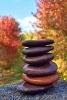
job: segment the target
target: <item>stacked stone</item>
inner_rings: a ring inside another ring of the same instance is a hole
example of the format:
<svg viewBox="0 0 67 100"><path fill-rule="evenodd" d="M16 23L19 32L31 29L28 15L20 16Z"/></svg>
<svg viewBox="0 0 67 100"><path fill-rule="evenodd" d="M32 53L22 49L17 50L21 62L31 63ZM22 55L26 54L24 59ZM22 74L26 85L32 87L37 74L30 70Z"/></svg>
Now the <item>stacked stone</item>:
<svg viewBox="0 0 67 100"><path fill-rule="evenodd" d="M57 81L59 77L58 73L57 72L57 65L53 62L52 61L54 57L55 56L51 53L48 52L54 49L54 47L49 44L51 44L55 42L52 40L25 40L27 41L23 41L22 45L25 46L26 46L26 48L22 50L22 52L25 56L23 59L25 63L28 63L23 67L23 71L22 78L24 81L20 83L22 84L18 85L18 90L25 93L29 93L33 92L42 91L46 90L52 87Z"/></svg>

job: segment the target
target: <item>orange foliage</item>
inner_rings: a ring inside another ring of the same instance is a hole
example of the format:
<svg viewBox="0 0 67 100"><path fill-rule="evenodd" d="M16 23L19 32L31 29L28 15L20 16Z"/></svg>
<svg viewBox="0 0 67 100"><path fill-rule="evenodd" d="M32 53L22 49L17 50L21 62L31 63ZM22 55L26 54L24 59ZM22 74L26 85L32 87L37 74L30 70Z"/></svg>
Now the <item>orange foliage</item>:
<svg viewBox="0 0 67 100"><path fill-rule="evenodd" d="M20 28L18 28L18 24L15 20L15 19L9 16L4 16L0 17L0 46L3 46L7 48L7 52L9 49L9 54L11 52L11 48L14 50L16 50L20 43L19 44L19 39L17 35L19 34L20 30ZM13 51L12 52L13 54ZM14 53L15 53L15 52L14 51Z"/></svg>
<svg viewBox="0 0 67 100"><path fill-rule="evenodd" d="M18 27L19 25L17 21L16 23L16 20L10 16L4 16L0 17L0 51L4 51L5 51L5 55L4 52L1 54L2 56L0 58L0 60L4 60L3 59L7 61L8 66L13 63L14 60L19 46L20 46L20 43L18 35L20 31L20 28ZM5 58L1 59L1 58L3 56Z"/></svg>
<svg viewBox="0 0 67 100"><path fill-rule="evenodd" d="M44 32L45 28L48 29L48 27L57 30L55 31L60 31L65 34L67 33L67 0L38 0L38 2L36 2L37 10L38 11L34 14L33 14L39 21L40 22L36 23L36 26L39 28L43 29Z"/></svg>

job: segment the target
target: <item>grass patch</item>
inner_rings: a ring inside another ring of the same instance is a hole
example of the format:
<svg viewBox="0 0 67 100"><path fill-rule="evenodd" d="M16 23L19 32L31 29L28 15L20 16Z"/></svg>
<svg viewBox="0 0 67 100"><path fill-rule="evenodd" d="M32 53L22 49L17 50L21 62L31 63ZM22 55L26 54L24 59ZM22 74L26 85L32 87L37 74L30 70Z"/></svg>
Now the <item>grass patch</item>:
<svg viewBox="0 0 67 100"><path fill-rule="evenodd" d="M2 78L2 79L1 83L0 81L1 85L12 83L16 82L20 80L22 80L22 76L23 70L22 72L23 65L24 64L20 65L14 65L11 70L9 75L5 76L7 77ZM12 73L12 74L11 75L11 73Z"/></svg>

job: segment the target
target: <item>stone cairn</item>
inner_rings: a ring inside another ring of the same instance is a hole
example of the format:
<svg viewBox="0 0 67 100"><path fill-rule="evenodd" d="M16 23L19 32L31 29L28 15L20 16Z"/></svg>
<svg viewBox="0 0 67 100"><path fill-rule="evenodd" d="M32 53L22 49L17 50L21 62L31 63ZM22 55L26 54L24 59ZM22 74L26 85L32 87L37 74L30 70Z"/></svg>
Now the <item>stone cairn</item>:
<svg viewBox="0 0 67 100"><path fill-rule="evenodd" d="M34 92L35 94L35 92L44 91L54 86L54 85L57 81L59 78L59 76L57 72L57 65L52 61L54 57L55 56L51 53L47 53L50 51L54 49L54 47L49 44L53 44L55 42L52 40L25 40L27 41L23 41L22 45L25 46L26 46L26 48L22 50L22 52L25 56L23 59L25 63L27 63L23 68L23 72L22 77L23 81L19 84L17 89L22 92L25 93L30 93Z"/></svg>

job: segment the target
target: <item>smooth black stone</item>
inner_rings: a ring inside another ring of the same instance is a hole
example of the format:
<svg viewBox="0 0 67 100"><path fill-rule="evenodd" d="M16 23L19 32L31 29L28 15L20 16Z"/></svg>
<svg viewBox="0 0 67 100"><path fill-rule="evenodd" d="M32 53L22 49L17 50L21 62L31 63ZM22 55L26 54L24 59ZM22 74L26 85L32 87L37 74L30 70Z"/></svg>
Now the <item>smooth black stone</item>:
<svg viewBox="0 0 67 100"><path fill-rule="evenodd" d="M22 42L23 47L24 46L31 47L39 47L47 45L54 43L54 40L48 39L50 40L26 40Z"/></svg>
<svg viewBox="0 0 67 100"><path fill-rule="evenodd" d="M49 51L54 49L54 47L52 46L46 46L44 47L38 47L26 48L22 50L22 53L26 55L32 55L30 56L35 55L40 55L44 54Z"/></svg>
<svg viewBox="0 0 67 100"><path fill-rule="evenodd" d="M24 81L18 85L17 90L23 93L34 93L38 92L45 91L53 87L54 85L54 84L42 86L33 85L28 83Z"/></svg>
<svg viewBox="0 0 67 100"><path fill-rule="evenodd" d="M56 72L57 70L57 65L53 62L49 62L51 63L47 63L43 65L37 66L28 65L28 64L23 67L23 71L26 75L33 76L43 76L52 74Z"/></svg>
<svg viewBox="0 0 67 100"><path fill-rule="evenodd" d="M35 65L39 64L43 64L47 62L48 62L54 58L54 55L50 53L47 53L44 55L31 57L30 56L26 56L23 58L24 62L27 62L25 63Z"/></svg>

